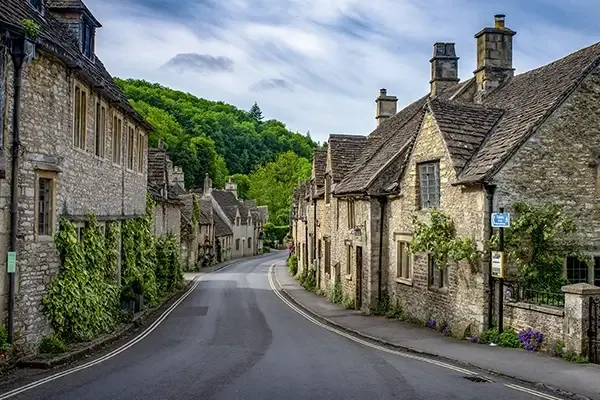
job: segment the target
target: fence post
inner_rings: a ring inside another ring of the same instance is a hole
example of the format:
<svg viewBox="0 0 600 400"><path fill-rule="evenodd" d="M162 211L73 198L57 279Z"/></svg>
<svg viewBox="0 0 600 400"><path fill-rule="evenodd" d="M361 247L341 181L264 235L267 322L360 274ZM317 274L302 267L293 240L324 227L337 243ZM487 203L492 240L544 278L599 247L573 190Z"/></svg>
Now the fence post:
<svg viewBox="0 0 600 400"><path fill-rule="evenodd" d="M589 327L589 308L590 298L600 296L600 287L584 283L578 283L578 284L563 286L561 290L565 293L564 318L564 322L563 330L564 334L565 350L580 355L587 355L589 344L587 334Z"/></svg>

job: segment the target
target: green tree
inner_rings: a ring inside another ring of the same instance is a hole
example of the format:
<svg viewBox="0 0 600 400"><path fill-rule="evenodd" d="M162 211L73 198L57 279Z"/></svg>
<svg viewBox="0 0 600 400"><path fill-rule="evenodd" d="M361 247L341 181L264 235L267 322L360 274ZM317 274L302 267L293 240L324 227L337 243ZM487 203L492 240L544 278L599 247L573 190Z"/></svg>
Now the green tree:
<svg viewBox="0 0 600 400"><path fill-rule="evenodd" d="M253 118L257 121L262 121L263 117L262 112L260 108L256 102L255 102L251 108L249 112L252 117Z"/></svg>
<svg viewBox="0 0 600 400"><path fill-rule="evenodd" d="M276 225L286 225L290 206L291 208L293 190L300 182L310 178L311 174L311 162L305 158L300 157L293 152L289 151L279 155L275 161L258 168L249 176L250 180L250 186L248 196L253 199L256 199L259 204L268 206L271 222Z"/></svg>

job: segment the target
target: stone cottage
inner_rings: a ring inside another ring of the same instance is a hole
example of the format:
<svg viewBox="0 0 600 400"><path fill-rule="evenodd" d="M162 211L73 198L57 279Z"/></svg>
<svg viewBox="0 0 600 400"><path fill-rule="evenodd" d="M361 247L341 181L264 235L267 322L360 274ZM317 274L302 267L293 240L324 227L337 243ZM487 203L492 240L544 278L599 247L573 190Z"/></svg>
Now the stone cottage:
<svg viewBox="0 0 600 400"><path fill-rule="evenodd" d="M600 44L595 44L542 67L515 76L512 61L512 43L516 32L506 27L504 15L495 15L494 26L485 28L476 34L477 64L471 78L461 82L458 77L458 59L454 43L434 43L429 93L396 113L396 99L382 89L376 101L378 126L367 138L356 160L337 183L330 167L335 158L328 154L325 188L325 203L330 204L329 231L334 243L332 260L341 264L345 295L355 294L357 304L366 310L377 305L384 293L392 294L407 313L423 320L430 318L479 331L491 323L494 302L490 301L494 286L490 277L488 260L473 266L463 262L440 270L431 254L412 254L413 217L424 218L430 209L439 209L453 220L458 237L472 238L480 251L491 234L490 214L503 207L508 211L519 200L535 203L550 201L563 205L576 222L590 255L600 255L598 186L600 111ZM564 273L571 283L598 283L599 268L583 266L573 260L567 260ZM359 287L345 284L349 282L360 282ZM357 263L359 247L361 264Z"/></svg>
<svg viewBox="0 0 600 400"><path fill-rule="evenodd" d="M181 215L183 203L181 196L185 194L185 190L178 181L174 181L175 173L172 163L167 154L165 148L150 148L148 151L148 191L153 199L156 203L153 216L152 227L154 235L158 237L164 236L168 234L173 234L179 241L181 232Z"/></svg>
<svg viewBox="0 0 600 400"><path fill-rule="evenodd" d="M0 191L0 268L6 270L7 251L16 252L16 268L14 273L1 274L0 288L2 292L0 308L2 319L8 317L9 338L26 350L32 350L51 329L42 311L40 302L60 264L54 242L59 218L67 218L83 227L89 213L95 213L101 223L139 217L145 213L147 173L147 135L151 128L132 108L94 52L96 30L102 26L81 1L54 1L3 0L0 4L0 77L0 164L1 174ZM38 32L24 27L25 20Z"/></svg>

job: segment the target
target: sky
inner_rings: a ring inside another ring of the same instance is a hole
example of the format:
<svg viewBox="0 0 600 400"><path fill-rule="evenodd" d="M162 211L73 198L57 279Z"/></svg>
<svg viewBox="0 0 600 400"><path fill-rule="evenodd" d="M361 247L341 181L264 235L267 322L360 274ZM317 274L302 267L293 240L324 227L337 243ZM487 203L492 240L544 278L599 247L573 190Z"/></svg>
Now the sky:
<svg viewBox="0 0 600 400"><path fill-rule="evenodd" d="M143 79L215 101L223 101L247 110L257 101L266 118L280 119L291 131L310 132L313 139L322 142L332 133L368 135L375 127L375 100L381 88L386 88L389 95L397 96L399 109L429 92L430 61L434 42L454 42L459 59L459 77L463 80L471 77L475 68L476 33L486 26L493 26L495 13L506 14L506 26L517 32L513 44L513 65L519 73L541 66L600 40L596 17L600 11L600 3L594 0L250 0L85 0L86 4L103 26L97 31L96 52L113 76Z"/></svg>

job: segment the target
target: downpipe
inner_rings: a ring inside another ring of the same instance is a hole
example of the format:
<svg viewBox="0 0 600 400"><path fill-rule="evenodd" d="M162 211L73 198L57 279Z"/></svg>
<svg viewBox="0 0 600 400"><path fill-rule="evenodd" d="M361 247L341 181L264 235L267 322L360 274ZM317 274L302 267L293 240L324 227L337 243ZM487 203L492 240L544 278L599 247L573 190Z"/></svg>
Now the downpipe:
<svg viewBox="0 0 600 400"><path fill-rule="evenodd" d="M380 218L379 241L378 269L378 304L380 304L382 299L382 279L383 257L383 245L384 225L385 209L387 198L382 196L378 198L380 205Z"/></svg>
<svg viewBox="0 0 600 400"><path fill-rule="evenodd" d="M489 287L488 310L488 328L492 328L493 324L493 314L494 294L495 290L494 285L494 281L492 278L492 260L490 255L488 267L488 283ZM494 195L496 187L493 185L485 185L485 187L488 203L488 215L485 222L485 226L488 231L488 240L492 240L491 239L493 235L493 230L491 224L491 213L493 212L494 200Z"/></svg>

